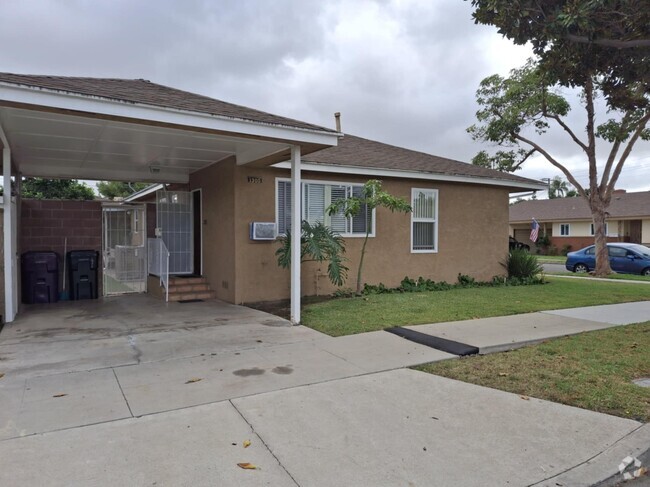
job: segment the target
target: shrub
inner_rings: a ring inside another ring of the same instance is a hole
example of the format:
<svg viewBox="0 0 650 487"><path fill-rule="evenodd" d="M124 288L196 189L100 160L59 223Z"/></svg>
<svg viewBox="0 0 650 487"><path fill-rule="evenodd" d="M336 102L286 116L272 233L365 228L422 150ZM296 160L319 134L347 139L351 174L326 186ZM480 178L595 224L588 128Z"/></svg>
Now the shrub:
<svg viewBox="0 0 650 487"><path fill-rule="evenodd" d="M565 256L571 251L572 247L571 245L564 245L561 250L561 255Z"/></svg>
<svg viewBox="0 0 650 487"><path fill-rule="evenodd" d="M506 269L509 280L514 279L531 279L543 272L543 268L539 263L536 256L531 254L524 250L520 249L512 249L505 260L501 265Z"/></svg>

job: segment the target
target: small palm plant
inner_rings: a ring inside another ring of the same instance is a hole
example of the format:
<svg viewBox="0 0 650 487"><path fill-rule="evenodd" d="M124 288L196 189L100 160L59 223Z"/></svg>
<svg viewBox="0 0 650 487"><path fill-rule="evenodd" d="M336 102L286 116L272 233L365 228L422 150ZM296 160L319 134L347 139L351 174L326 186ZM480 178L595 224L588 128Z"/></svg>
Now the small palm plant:
<svg viewBox="0 0 650 487"><path fill-rule="evenodd" d="M321 262L328 261L328 278L335 286L342 286L347 276L348 268L343 264L347 260L343 255L345 251L344 239L322 223L318 222L312 225L308 221L303 221L301 236L301 263L310 261ZM283 268L289 268L291 264L291 244L292 234L288 229L285 236L280 238L281 246L276 252L278 259L278 265Z"/></svg>
<svg viewBox="0 0 650 487"><path fill-rule="evenodd" d="M329 215L333 215L341 212L347 217L351 217L359 215L363 209L370 212L378 207L383 207L388 209L392 212L399 211L397 212L408 213L412 211L411 205L404 199L400 197L394 196L382 189L382 182L378 180L369 180L363 185L360 196L355 195L333 202L326 210ZM369 235L371 231L371 225L367 224L358 267L357 273L356 296L362 295L362 269L368 241Z"/></svg>
<svg viewBox="0 0 650 487"><path fill-rule="evenodd" d="M523 279L530 279L543 272L543 268L539 263L536 257L523 249L512 249L508 255L505 262L501 264L507 271L508 278Z"/></svg>

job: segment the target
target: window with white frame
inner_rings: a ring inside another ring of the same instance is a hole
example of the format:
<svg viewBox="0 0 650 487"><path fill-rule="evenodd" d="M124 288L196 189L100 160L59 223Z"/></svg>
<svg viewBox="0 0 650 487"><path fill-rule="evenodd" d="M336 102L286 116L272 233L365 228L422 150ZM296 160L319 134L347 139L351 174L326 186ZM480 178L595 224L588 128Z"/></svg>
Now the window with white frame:
<svg viewBox="0 0 650 487"><path fill-rule="evenodd" d="M365 236L367 228L371 236L374 236L374 221L373 212L364 205L358 214L352 217L347 217L341 212L329 216L326 211L329 206L338 200L353 196L361 197L363 185L359 184L312 181L302 181L302 220L306 220L311 224L322 223L343 236ZM276 222L279 235L285 235L286 231L291 229L291 199L292 189L290 180L276 179Z"/></svg>
<svg viewBox="0 0 650 487"><path fill-rule="evenodd" d="M438 230L437 232L438 196L438 190L432 189L423 189L413 188L411 204L413 210L411 214L411 251L414 253L426 253L437 252Z"/></svg>
<svg viewBox="0 0 650 487"><path fill-rule="evenodd" d="M595 235L595 227L593 223L591 223L590 231L590 235L593 236ZM608 223L605 223L605 234L606 236L609 235L608 227Z"/></svg>
<svg viewBox="0 0 650 487"><path fill-rule="evenodd" d="M570 224L560 224L560 236L569 236L570 234Z"/></svg>

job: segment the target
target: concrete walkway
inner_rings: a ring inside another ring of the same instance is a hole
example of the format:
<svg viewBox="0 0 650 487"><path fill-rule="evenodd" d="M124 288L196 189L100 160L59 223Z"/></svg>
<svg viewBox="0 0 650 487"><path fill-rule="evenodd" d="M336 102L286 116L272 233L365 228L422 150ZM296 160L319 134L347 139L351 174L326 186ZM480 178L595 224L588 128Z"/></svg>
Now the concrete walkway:
<svg viewBox="0 0 650 487"><path fill-rule="evenodd" d="M455 357L381 331L334 339L303 327L290 327L285 321L257 311L216 302L162 305L144 300L121 300L101 305L95 303L38 310L4 329L0 340L0 440L0 485L290 485L294 486L361 485L552 485L580 470L580 475L564 485L591 485L615 472L623 453L637 455L650 445L650 429L636 422L441 378L403 367ZM650 319L650 302L644 302L412 327L417 330L477 345L482 353L511 348L547 338ZM236 463L252 462L260 468L243 471ZM241 445L246 438L253 442L248 449Z"/></svg>

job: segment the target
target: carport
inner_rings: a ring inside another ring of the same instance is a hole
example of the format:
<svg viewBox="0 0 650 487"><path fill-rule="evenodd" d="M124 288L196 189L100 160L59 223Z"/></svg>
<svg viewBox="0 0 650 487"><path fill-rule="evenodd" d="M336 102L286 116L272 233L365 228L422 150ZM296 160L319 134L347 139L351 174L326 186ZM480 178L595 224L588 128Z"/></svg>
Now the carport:
<svg viewBox="0 0 650 487"><path fill-rule="evenodd" d="M95 179L165 183L187 183L192 173L229 157L235 157L237 165L269 165L290 158L293 187L301 187L301 156L337 144L338 133L328 129L189 93L142 80L133 80L20 75L0 73L0 138L3 154L2 164L4 188L12 188L12 197L3 198L4 222L4 246L5 322L12 322L17 314L19 298L17 262L16 215L20 206L20 177ZM291 287L291 316L294 323L300 322L300 241L296 238L292 250ZM300 191L295 191L292 197L292 228L300 227Z"/></svg>

